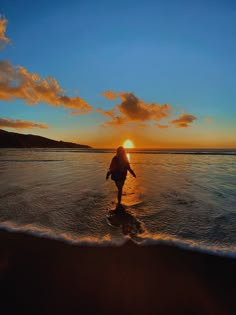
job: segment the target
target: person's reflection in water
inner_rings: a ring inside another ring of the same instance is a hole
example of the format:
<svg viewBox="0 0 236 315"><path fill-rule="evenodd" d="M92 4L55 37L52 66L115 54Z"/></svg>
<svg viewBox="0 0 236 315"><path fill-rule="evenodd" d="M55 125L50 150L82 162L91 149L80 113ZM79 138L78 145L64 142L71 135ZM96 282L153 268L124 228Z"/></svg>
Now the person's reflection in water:
<svg viewBox="0 0 236 315"><path fill-rule="evenodd" d="M113 226L117 227L121 227L124 235L136 236L144 232L144 229L141 222L133 215L129 212L125 210L125 209L122 205L118 204L115 210L110 210L107 218L110 224Z"/></svg>
<svg viewBox="0 0 236 315"><path fill-rule="evenodd" d="M118 189L117 200L118 198L118 205L120 205L121 204L122 192L125 181L126 180L127 172L128 171L135 177L137 176L136 175L130 166L125 150L125 149L121 146L117 148L116 154L113 158L110 165L109 170L107 173L106 177L107 181L109 177L111 174L111 179L114 180L116 185Z"/></svg>

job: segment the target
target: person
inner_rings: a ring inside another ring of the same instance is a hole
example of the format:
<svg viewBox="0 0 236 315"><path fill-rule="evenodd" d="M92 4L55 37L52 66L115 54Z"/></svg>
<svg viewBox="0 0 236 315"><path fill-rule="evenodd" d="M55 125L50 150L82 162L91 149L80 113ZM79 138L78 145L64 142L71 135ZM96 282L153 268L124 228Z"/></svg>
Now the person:
<svg viewBox="0 0 236 315"><path fill-rule="evenodd" d="M121 203L122 192L125 181L126 180L127 172L128 170L135 178L136 176L135 172L131 169L125 150L122 146L121 146L117 148L116 154L112 159L109 169L106 176L106 180L109 180L108 179L111 174L111 179L116 182L115 183L117 187L118 191L117 197L119 206Z"/></svg>

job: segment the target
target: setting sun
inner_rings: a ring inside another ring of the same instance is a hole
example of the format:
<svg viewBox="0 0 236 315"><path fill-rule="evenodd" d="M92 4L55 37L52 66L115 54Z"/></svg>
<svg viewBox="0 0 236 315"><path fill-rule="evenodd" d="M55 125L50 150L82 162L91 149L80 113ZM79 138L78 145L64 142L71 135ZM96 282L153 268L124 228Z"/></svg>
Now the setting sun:
<svg viewBox="0 0 236 315"><path fill-rule="evenodd" d="M130 140L128 139L124 141L123 146L125 148L134 148L134 143Z"/></svg>

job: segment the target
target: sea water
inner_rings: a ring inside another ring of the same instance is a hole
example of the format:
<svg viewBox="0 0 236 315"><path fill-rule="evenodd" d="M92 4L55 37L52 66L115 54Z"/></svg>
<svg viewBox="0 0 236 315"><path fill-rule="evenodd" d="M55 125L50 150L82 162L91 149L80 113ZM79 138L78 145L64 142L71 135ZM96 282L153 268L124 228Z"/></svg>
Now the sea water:
<svg viewBox="0 0 236 315"><path fill-rule="evenodd" d="M7 230L33 234L42 237L54 238L75 244L92 245L122 245L129 239L140 245L163 243L170 243L174 245L196 250L207 251L218 254L236 257L236 150L134 150L129 153L130 164L138 176L134 179L129 173L125 183L122 199L123 208L121 212L116 210L116 197L117 191L113 181L104 179L115 150L101 149L0 149L0 228Z"/></svg>

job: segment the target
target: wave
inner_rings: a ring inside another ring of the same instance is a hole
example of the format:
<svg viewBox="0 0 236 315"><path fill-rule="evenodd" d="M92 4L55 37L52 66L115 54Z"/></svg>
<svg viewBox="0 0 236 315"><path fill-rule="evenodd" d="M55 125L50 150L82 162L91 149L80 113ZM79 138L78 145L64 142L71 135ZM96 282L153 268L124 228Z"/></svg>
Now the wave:
<svg viewBox="0 0 236 315"><path fill-rule="evenodd" d="M63 242L71 245L92 246L122 246L125 242L125 238L122 242L119 240L111 239L110 235L106 235L102 237L91 236L75 237L65 232L57 233L50 229L39 227L32 225L18 226L12 222L5 222L0 224L0 230L6 231L12 233L19 233L36 237L50 239Z"/></svg>
<svg viewBox="0 0 236 315"><path fill-rule="evenodd" d="M41 238L50 239L66 243L71 245L88 246L99 246L97 247L112 246L119 247L124 245L129 240L133 241L137 246L153 246L164 245L177 247L186 250L208 254L218 256L231 258L236 259L236 246L227 248L225 247L220 247L213 245L200 244L195 241L191 240L183 240L176 238L172 236L164 235L153 236L143 235L142 234L129 237L125 236L122 240L113 238L108 234L101 237L93 236L73 236L65 232L60 233L56 233L52 230L44 228L40 228L32 225L22 226L20 227L15 224L11 222L6 222L0 226L0 230L6 231L10 233L19 233L36 237Z"/></svg>
<svg viewBox="0 0 236 315"><path fill-rule="evenodd" d="M139 237L137 240L135 239L132 240L138 245L143 246L148 246L153 245L151 246L160 245L165 245L177 247L183 249L192 251L199 252L212 255L232 258L236 259L236 246L232 247L221 247L214 245L209 245L197 243L196 241L184 239L179 239L172 236L165 235L161 235L157 237Z"/></svg>

